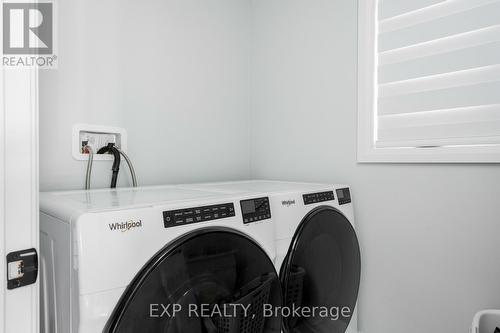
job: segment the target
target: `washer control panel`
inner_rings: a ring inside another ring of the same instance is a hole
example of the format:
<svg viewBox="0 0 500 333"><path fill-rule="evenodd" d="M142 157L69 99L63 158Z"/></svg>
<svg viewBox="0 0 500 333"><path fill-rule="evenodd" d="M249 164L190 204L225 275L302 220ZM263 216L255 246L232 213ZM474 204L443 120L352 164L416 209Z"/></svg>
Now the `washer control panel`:
<svg viewBox="0 0 500 333"><path fill-rule="evenodd" d="M245 224L251 223L271 218L271 213L269 201L269 197L262 197L264 198L259 198L247 200L240 201L241 208L244 225Z"/></svg>
<svg viewBox="0 0 500 333"><path fill-rule="evenodd" d="M337 189L336 192L339 204L341 205L351 203L351 197L349 188L344 188L340 189Z"/></svg>
<svg viewBox="0 0 500 333"><path fill-rule="evenodd" d="M222 204L182 209L167 211L163 211L164 226L166 228L189 224L214 220L235 216L234 203L226 203Z"/></svg>
<svg viewBox="0 0 500 333"><path fill-rule="evenodd" d="M307 205L320 202L331 201L335 199L333 191L325 191L327 192L322 192L306 194L303 195L304 204Z"/></svg>

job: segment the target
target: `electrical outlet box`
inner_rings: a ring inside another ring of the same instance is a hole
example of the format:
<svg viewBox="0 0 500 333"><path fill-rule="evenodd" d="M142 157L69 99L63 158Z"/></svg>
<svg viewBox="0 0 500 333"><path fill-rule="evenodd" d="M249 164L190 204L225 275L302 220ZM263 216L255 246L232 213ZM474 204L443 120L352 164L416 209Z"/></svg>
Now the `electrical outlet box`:
<svg viewBox="0 0 500 333"><path fill-rule="evenodd" d="M73 127L72 140L72 154L75 159L80 160L88 160L88 153L84 152L83 149L85 142L91 147L94 153L94 160L112 160L113 156L108 154L96 155L97 151L101 148L112 142L123 151L127 151L127 141L126 132L124 128L96 125L82 124L78 124Z"/></svg>

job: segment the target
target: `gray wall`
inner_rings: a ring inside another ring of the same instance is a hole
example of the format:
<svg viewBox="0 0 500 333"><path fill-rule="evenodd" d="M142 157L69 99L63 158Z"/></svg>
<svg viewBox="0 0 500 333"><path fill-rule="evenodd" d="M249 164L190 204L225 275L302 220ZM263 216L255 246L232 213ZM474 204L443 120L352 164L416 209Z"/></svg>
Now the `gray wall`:
<svg viewBox="0 0 500 333"><path fill-rule="evenodd" d="M357 2L350 0L255 0L255 42L253 78L252 167L254 177L267 178L338 182L352 184L359 237L362 249L363 265L361 293L359 302L360 330L365 333L415 333L428 332L466 333L477 310L491 307L500 309L500 167L496 165L363 165L356 164Z"/></svg>
<svg viewBox="0 0 500 333"><path fill-rule="evenodd" d="M71 154L71 129L76 122L124 127L128 131L129 153L135 163L140 184L156 184L177 182L248 178L250 171L249 153L250 141L249 119L250 115L250 2L246 0L165 0L125 1L70 0L59 2L59 69L51 71L42 71L40 81L40 170L41 190L83 188L85 162L74 160ZM111 162L95 162L93 181L95 187L109 186ZM125 165L120 174L121 185L131 184Z"/></svg>

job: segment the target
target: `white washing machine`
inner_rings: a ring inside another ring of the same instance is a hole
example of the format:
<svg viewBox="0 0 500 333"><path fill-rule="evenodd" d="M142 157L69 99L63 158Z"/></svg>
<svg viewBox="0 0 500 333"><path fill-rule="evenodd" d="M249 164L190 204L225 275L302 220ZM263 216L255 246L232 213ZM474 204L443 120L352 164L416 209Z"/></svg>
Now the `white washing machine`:
<svg viewBox="0 0 500 333"><path fill-rule="evenodd" d="M349 186L342 185L299 183L255 180L248 181L181 185L183 188L216 191L226 194L265 196L270 198L272 216L274 220L277 256L275 262L283 288L284 302L289 308L293 303L309 308L328 308L334 311L325 316L321 314L312 315L286 316L283 319L284 331L305 333L322 332L340 333L347 332L352 333L357 332L357 315L356 304L359 288L361 263L359 246L354 227L354 217L350 190ZM253 206L241 207L249 222L254 221Z"/></svg>
<svg viewBox="0 0 500 333"><path fill-rule="evenodd" d="M43 193L40 198L41 260L41 331L47 333L117 333L140 332L191 333L232 332L244 333L263 332L279 332L281 328L281 316L265 318L259 308L265 303L277 308L282 305L281 287L274 263L276 252L273 221L268 197L243 194L230 194L184 189L173 186ZM249 222L242 213L241 207L255 207L259 217Z"/></svg>

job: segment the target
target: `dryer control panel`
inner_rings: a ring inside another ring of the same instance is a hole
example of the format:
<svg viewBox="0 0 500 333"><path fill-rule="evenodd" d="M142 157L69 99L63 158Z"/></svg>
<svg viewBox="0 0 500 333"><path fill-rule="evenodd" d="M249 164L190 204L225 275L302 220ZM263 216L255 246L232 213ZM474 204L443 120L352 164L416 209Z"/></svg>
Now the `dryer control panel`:
<svg viewBox="0 0 500 333"><path fill-rule="evenodd" d="M244 225L245 224L251 223L271 218L271 214L269 201L269 197L260 198L240 201L241 208Z"/></svg>
<svg viewBox="0 0 500 333"><path fill-rule="evenodd" d="M334 196L334 192L332 191L325 191L327 192L312 193L303 195L304 204L306 205L327 201L331 201L335 199Z"/></svg>
<svg viewBox="0 0 500 333"><path fill-rule="evenodd" d="M235 216L235 211L233 202L222 204L182 209L167 211L163 211L164 226L166 228L189 224L214 220L229 217Z"/></svg>

